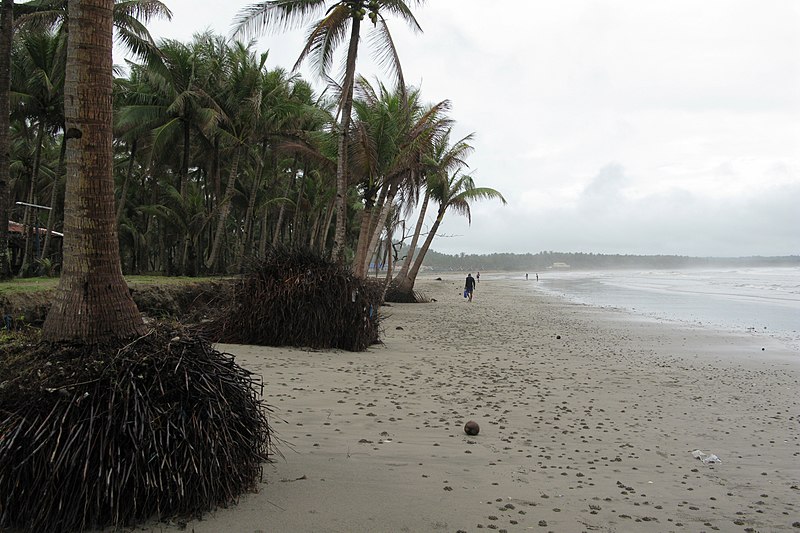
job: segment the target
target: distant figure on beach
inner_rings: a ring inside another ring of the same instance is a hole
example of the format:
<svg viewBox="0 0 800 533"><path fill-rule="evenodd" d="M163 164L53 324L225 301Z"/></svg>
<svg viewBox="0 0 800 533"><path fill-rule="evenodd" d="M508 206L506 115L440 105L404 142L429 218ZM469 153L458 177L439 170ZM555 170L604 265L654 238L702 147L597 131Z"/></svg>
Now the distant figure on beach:
<svg viewBox="0 0 800 533"><path fill-rule="evenodd" d="M526 273L525 278L527 282L528 280L528 273Z"/></svg>
<svg viewBox="0 0 800 533"><path fill-rule="evenodd" d="M536 280L538 283L539 279L538 273L536 273L536 274Z"/></svg>
<svg viewBox="0 0 800 533"><path fill-rule="evenodd" d="M476 281L470 272L466 278L465 285L465 291L467 294L468 302L471 302L473 297L473 292L475 288Z"/></svg>
<svg viewBox="0 0 800 533"><path fill-rule="evenodd" d="M476 282L479 282L480 280L480 272L478 271L476 275Z"/></svg>

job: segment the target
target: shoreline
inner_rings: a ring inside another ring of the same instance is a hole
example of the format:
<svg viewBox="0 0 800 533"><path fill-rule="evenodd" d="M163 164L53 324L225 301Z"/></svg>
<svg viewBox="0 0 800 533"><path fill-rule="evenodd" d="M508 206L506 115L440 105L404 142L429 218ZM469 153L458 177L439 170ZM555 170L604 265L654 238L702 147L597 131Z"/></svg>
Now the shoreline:
<svg viewBox="0 0 800 533"><path fill-rule="evenodd" d="M393 304L384 308L384 342L363 353L223 345L219 349L235 354L240 365L264 376L266 402L275 409L272 419L283 455L265 467L258 494L243 495L237 505L189 522L186 529L197 532L338 531L714 531L794 530L800 523L800 371L797 354L751 338L632 319L610 310L574 304L520 287L520 282L481 280L470 305L462 297L463 278L451 276L442 281L422 280L417 288L436 301L429 304ZM705 464L691 456L697 450L720 457L720 464ZM480 435L467 436L462 427L468 419L480 423Z"/></svg>
<svg viewBox="0 0 800 533"><path fill-rule="evenodd" d="M800 352L800 299L786 276L799 274L797 269L748 269L748 279L744 279L744 273L703 269L667 270L662 271L614 270L557 272L549 274L534 289L571 302L624 312L632 317L640 317L680 327L697 327L735 334L744 333L757 338L770 337L788 345L791 350ZM709 282L711 275L721 276L720 282ZM783 271L778 277L774 277L779 270Z"/></svg>

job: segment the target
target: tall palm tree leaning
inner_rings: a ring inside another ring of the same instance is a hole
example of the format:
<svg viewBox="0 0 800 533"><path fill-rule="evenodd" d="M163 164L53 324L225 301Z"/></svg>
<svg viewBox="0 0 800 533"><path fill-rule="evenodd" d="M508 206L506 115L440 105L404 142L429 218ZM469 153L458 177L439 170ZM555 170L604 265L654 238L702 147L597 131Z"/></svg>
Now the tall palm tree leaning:
<svg viewBox="0 0 800 533"><path fill-rule="evenodd" d="M423 173L427 176L433 176L432 180L436 180L436 175L445 176L469 166L465 158L475 150L470 143L474 137L473 132L451 145L450 138L453 128L448 128L442 135L434 139L429 152L423 156ZM401 269L395 279L394 284L406 283L406 292L411 293L413 283L406 279L416 254L418 241L422 233L433 188L426 187L424 197L420 207L418 217L405 260Z"/></svg>
<svg viewBox="0 0 800 533"><path fill-rule="evenodd" d="M133 337L144 332L144 323L122 276L114 206L112 131L112 45L114 0L69 0L69 32L65 86L65 121L67 142L63 272L42 332L43 339L50 342L77 341L92 343Z"/></svg>
<svg viewBox="0 0 800 533"><path fill-rule="evenodd" d="M324 0L266 0L242 9L234 22L234 35L251 36L273 26L284 29L294 29L306 24L322 13L322 18L313 22L310 26L306 43L294 67L298 68L304 59L310 56L320 75L325 76L330 70L335 49L344 40L349 28L349 37L344 78L341 85L340 114L336 187L336 223L332 259L343 263L346 231L346 203L348 184L347 160L348 132L350 124L356 61L362 21L369 10L369 17L375 29L374 35L378 48L374 50L376 59L387 66L396 77L400 87L405 87L398 56L384 16L388 14L398 16L406 21L413 30L422 31L409 5L418 6L426 0L342 0L335 2Z"/></svg>
<svg viewBox="0 0 800 533"><path fill-rule="evenodd" d="M499 199L504 205L507 203L501 193L494 189L485 187L476 187L472 175L464 174L460 168L451 174L434 174L428 177L427 187L433 200L438 203L437 215L421 247L405 277L396 280L391 290L391 296L387 296L387 300L411 302L416 301L413 291L414 285L425 256L447 211L451 210L466 217L471 223L471 216L470 203L477 200L486 199Z"/></svg>

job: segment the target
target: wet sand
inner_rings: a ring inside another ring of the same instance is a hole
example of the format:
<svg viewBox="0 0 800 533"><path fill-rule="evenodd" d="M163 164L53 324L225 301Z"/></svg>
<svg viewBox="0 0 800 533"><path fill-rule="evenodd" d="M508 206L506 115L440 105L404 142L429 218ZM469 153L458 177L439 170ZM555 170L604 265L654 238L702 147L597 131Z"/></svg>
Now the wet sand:
<svg viewBox="0 0 800 533"><path fill-rule="evenodd" d="M219 348L235 354L240 364L263 375L283 456L268 466L258 493L243 496L237 505L188 523L187 532L528 531L688 531L800 531L800 355L766 336L725 334L640 320L615 311L575 305L530 291L530 282L481 280L470 305L461 297L461 276L440 281L426 280L417 287L438 301L422 305L395 304L385 308L385 342L364 353L332 352L226 345ZM721 463L705 464L691 455L695 449L720 457ZM481 424L478 436L467 436L462 428L469 419Z"/></svg>

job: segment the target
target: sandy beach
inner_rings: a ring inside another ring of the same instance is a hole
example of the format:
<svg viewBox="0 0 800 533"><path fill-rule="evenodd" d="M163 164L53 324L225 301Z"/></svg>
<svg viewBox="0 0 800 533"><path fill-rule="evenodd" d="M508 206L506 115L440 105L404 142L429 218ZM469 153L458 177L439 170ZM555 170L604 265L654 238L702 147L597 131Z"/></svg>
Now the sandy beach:
<svg viewBox="0 0 800 533"><path fill-rule="evenodd" d="M385 306L384 342L363 353L223 345L244 366L264 376L266 400L274 408L273 423L283 455L267 466L258 493L243 496L238 504L187 524L186 531L204 532L517 531L568 532L591 531L800 531L800 355L765 335L723 333L635 319L620 312L571 304L533 291L524 281L491 281L485 274L470 304L461 296L462 276L422 281L417 287L436 302ZM480 423L480 434L468 437L462 428L469 419ZM691 455L696 450L719 457L720 463L705 463Z"/></svg>

